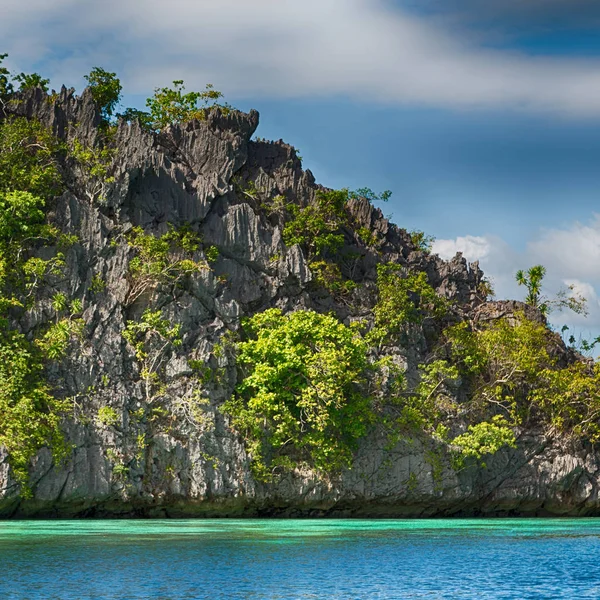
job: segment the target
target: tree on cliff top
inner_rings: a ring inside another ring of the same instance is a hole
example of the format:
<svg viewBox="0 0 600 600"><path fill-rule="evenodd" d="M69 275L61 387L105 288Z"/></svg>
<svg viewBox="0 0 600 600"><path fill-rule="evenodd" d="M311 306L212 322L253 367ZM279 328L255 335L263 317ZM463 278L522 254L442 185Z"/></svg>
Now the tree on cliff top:
<svg viewBox="0 0 600 600"><path fill-rule="evenodd" d="M110 121L119 102L121 97L122 87L119 78L116 77L116 73L110 72L98 67L94 67L90 73L84 76L89 85L94 100L100 108L102 116L105 122Z"/></svg>
<svg viewBox="0 0 600 600"><path fill-rule="evenodd" d="M543 315L547 315L550 311L568 309L573 311L577 314L587 314L586 305L586 299L575 292L575 287L571 285L557 293L555 298L549 298L542 295L542 282L546 274L546 268L541 265L535 265L525 272L522 270L517 271L516 276L517 283L526 287L528 291L525 302L534 308L538 308Z"/></svg>
<svg viewBox="0 0 600 600"><path fill-rule="evenodd" d="M130 108L126 109L120 116L129 121L137 120L144 126L154 131L159 131L170 125L185 123L195 119L204 120L210 108L217 107L226 113L233 109L229 104L220 102L224 95L219 91L215 90L212 84L207 84L205 90L201 92L185 92L184 80L175 80L172 87L156 88L153 96L145 101L149 110L148 112Z"/></svg>
<svg viewBox="0 0 600 600"><path fill-rule="evenodd" d="M20 92L21 91L37 87L41 87L45 93L48 91L49 80L36 73L27 74L23 72L17 75L12 75L6 67L2 66L2 62L9 56L5 53L0 55L0 104L3 104L14 91L14 82L18 83Z"/></svg>

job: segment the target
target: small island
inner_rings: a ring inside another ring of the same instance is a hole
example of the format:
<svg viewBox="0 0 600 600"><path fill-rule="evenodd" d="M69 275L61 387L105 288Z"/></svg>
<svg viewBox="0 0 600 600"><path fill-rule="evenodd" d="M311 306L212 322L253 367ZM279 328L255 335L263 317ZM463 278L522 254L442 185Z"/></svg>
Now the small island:
<svg viewBox="0 0 600 600"><path fill-rule="evenodd" d="M326 188L317 184L292 145L253 138L260 115L236 111L211 85L201 92L187 92L182 81L156 90L144 109L116 113L122 86L116 74L95 67L86 78L89 85L79 97L72 88L49 92L48 81L38 74L11 75L0 63L0 516L4 518L135 517L395 517L600 515L600 456L594 446L600 436L600 368L549 327L545 315L556 306L584 312L583 300L566 290L549 299L543 292L544 266L536 265L515 275L527 294L526 301L492 301L493 289L476 262L470 264L459 254L447 262L432 252L428 235L391 224L379 209L391 192Z"/></svg>

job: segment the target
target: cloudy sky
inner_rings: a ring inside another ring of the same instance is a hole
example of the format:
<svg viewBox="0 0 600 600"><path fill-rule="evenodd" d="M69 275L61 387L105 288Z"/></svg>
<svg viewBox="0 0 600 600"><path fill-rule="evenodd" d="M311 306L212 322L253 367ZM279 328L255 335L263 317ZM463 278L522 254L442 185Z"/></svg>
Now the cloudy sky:
<svg viewBox="0 0 600 600"><path fill-rule="evenodd" d="M38 71L50 77L54 86L83 87L82 75L97 65L117 72L125 85L125 105L141 107L154 88L184 78L189 89L201 89L208 81L224 92L228 101L242 109L257 108L262 115L257 136L285 140L298 147L306 165L322 184L335 187L390 189L395 193L384 209L401 227L422 229L438 238L434 249L446 258L459 249L471 260L478 259L495 284L498 297L523 297L514 283L514 271L540 262L548 268L548 294L572 283L589 297L590 315L586 322L562 313L553 317L557 326L568 323L589 334L600 335L600 177L600 4L595 0L223 0L105 0L96 3L77 0L2 0L0 52L9 52L9 66L17 71Z"/></svg>

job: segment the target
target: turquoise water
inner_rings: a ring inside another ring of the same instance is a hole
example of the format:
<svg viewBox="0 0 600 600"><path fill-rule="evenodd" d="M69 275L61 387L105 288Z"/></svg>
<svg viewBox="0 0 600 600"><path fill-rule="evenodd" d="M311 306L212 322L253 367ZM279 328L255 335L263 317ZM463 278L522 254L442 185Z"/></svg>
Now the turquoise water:
<svg viewBox="0 0 600 600"><path fill-rule="evenodd" d="M387 521L331 520L39 521L0 522L0 600L114 600L248 599L410 599L414 598L511 599L600 598L600 520L467 520Z"/></svg>

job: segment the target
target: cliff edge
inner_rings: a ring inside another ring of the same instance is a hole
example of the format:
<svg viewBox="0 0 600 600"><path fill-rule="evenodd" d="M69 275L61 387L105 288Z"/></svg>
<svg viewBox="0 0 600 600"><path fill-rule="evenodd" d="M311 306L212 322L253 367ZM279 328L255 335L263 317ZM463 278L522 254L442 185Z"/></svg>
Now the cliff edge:
<svg viewBox="0 0 600 600"><path fill-rule="evenodd" d="M106 173L98 177L87 162L64 153L59 160L65 187L48 207L48 220L74 242L64 250L64 264L29 311L9 310L12 325L30 338L57 318L56 293L78 303L82 328L64 357L45 365L49 387L68 404L60 423L69 450L61 461L45 446L38 450L28 469L28 493L11 468L10 452L0 447L0 517L216 516L349 516L600 515L598 454L588 440L559 433L534 417L513 428L516 444L506 444L483 460L469 458L457 465L447 447L433 436L405 430L397 435L373 422L359 442L350 465L328 475L303 463L262 480L255 476L247 443L222 406L238 389L242 374L231 353L223 350L223 339L243 333L242 319L276 308L285 315L301 310L331 315L346 325L363 320L372 327L378 295L378 265L394 264L405 273L424 274L424 280L446 304L443 316L416 319L394 343L379 344L414 389L445 328L462 323L474 328L501 318L546 323L538 310L517 302L489 302L482 291L483 273L459 255L447 262L428 252L409 233L387 221L365 196L350 195L344 205L337 249L326 251L324 263L337 265L333 275L317 263L303 244L286 244L285 229L289 217L327 193L302 166L294 149L283 142L252 141L259 115L213 109L202 119L152 132L135 121L121 120L110 135L115 152ZM4 118L36 119L67 147L97 148L102 134L102 116L88 90L78 97L69 89L50 97L38 88L23 93ZM166 262L165 270L185 259L202 266L151 282L132 275L132 261L143 254L148 235L157 239L174 231L192 232L199 242L186 251L184 242ZM133 324L147 322L148 310L157 311L171 333L164 333L165 344L146 346ZM581 360L549 333L553 345L549 351L567 366ZM471 393L461 377L447 394L459 399ZM456 413L456 434L467 431L466 416ZM336 278L353 284L339 288ZM35 248L41 257L49 249Z"/></svg>

